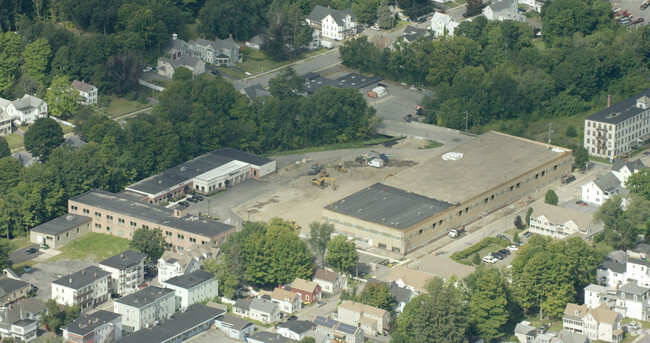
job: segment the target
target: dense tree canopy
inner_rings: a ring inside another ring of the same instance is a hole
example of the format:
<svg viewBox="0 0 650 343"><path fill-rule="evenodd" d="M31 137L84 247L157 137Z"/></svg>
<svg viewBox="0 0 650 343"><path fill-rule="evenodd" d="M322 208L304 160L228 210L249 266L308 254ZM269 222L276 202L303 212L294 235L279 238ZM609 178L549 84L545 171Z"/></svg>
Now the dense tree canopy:
<svg viewBox="0 0 650 343"><path fill-rule="evenodd" d="M24 143L25 149L31 153L34 157L38 157L42 161L47 161L52 151L61 145L64 141L62 128L56 121L50 118L38 118L30 128L24 135Z"/></svg>
<svg viewBox="0 0 650 343"><path fill-rule="evenodd" d="M157 228L150 229L148 228L139 228L134 232L130 242L129 243L130 248L147 255L147 261L156 261L161 257L165 250L166 246L166 242L161 229Z"/></svg>
<svg viewBox="0 0 650 343"><path fill-rule="evenodd" d="M66 119L71 114L76 112L79 105L79 101L81 101L81 96L75 88L71 86L71 83L68 77L64 76L55 76L49 88L46 93L45 100L48 105L48 111L50 115L64 119Z"/></svg>
<svg viewBox="0 0 650 343"><path fill-rule="evenodd" d="M469 319L472 330L487 343L500 337L505 333L504 326L508 322L510 314L509 304L508 283L505 277L495 268L487 267L480 265L476 270L465 279L470 295L470 314Z"/></svg>
<svg viewBox="0 0 650 343"><path fill-rule="evenodd" d="M325 253L329 243L331 239L331 236L334 231L334 226L332 223L318 222L314 222L310 223L310 235L308 241L308 245L312 250L317 261L322 264L325 262Z"/></svg>
<svg viewBox="0 0 650 343"><path fill-rule="evenodd" d="M396 302L395 297L391 294L389 289L386 283L380 282L374 282L376 283L366 284L359 298L361 303L383 309L387 311L392 312L394 306Z"/></svg>
<svg viewBox="0 0 650 343"><path fill-rule="evenodd" d="M9 148L8 142L7 141L4 137L0 137L0 158L11 156L11 151Z"/></svg>
<svg viewBox="0 0 650 343"><path fill-rule="evenodd" d="M348 241L347 237L343 235L338 235L329 242L327 246L327 250L326 263L333 269L341 273L348 273L350 269L356 266L358 262L358 255L354 241Z"/></svg>
<svg viewBox="0 0 650 343"><path fill-rule="evenodd" d="M546 193L545 195L545 199L544 200L546 204L555 205L557 205L558 201L559 200L557 195L554 191L549 189Z"/></svg>

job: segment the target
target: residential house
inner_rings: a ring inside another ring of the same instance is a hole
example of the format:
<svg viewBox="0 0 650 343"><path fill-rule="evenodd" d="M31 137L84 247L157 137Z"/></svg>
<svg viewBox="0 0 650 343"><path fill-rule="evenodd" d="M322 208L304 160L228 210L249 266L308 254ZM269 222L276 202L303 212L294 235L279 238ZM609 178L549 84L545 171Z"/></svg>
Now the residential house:
<svg viewBox="0 0 650 343"><path fill-rule="evenodd" d="M320 41L320 32L317 28L312 31L312 36L310 41L306 47L309 50L314 50L319 48L321 44Z"/></svg>
<svg viewBox="0 0 650 343"><path fill-rule="evenodd" d="M231 34L230 37L226 39L215 39L215 41L211 41L201 38L194 40L188 41L188 50L190 54L210 64L230 66L241 62L242 58L239 46L233 39Z"/></svg>
<svg viewBox="0 0 650 343"><path fill-rule="evenodd" d="M452 276L463 279L473 272L474 268L457 262L443 256L437 256L433 254L428 254L421 258L416 271L423 272L426 274L420 274L425 280L433 276L438 276L448 281Z"/></svg>
<svg viewBox="0 0 650 343"><path fill-rule="evenodd" d="M312 331L315 325L312 322L303 320L296 320L294 321L289 321L281 323L276 326L277 330L277 333L281 335L294 341L300 341L305 337L308 332Z"/></svg>
<svg viewBox="0 0 650 343"><path fill-rule="evenodd" d="M229 314L224 314L215 319L215 324L218 329L226 333L231 338L242 341L246 339L247 336L251 335L254 331L255 325L251 322L243 319Z"/></svg>
<svg viewBox="0 0 650 343"><path fill-rule="evenodd" d="M525 22L525 16L518 13L517 4L517 0L497 0L499 1L494 1L483 8L482 13L488 20L497 20L501 21L506 20L512 20L521 22Z"/></svg>
<svg viewBox="0 0 650 343"><path fill-rule="evenodd" d="M431 23L430 28L436 37L453 36L455 29L459 24L449 15L437 12L436 11L431 19Z"/></svg>
<svg viewBox="0 0 650 343"><path fill-rule="evenodd" d="M580 305L569 303L564 310L563 323L563 328L571 332L587 335L592 340L598 340L606 342L618 342L622 341L624 333L621 327L621 322L622 316L617 312L601 307L593 309L585 305Z"/></svg>
<svg viewBox="0 0 650 343"><path fill-rule="evenodd" d="M186 308L195 303L213 299L218 295L218 280L216 279L214 274L201 270L197 270L188 274L177 276L160 283L161 285L174 290L176 298L176 309Z"/></svg>
<svg viewBox="0 0 650 343"><path fill-rule="evenodd" d="M90 226L92 221L90 217L74 214L66 214L35 227L30 230L30 242L38 244L46 244L50 247L56 249L74 240L91 232Z"/></svg>
<svg viewBox="0 0 650 343"><path fill-rule="evenodd" d="M614 310L622 315L622 316L646 321L648 319L650 312L650 288L638 286L632 283L628 282L616 291L616 306Z"/></svg>
<svg viewBox="0 0 650 343"><path fill-rule="evenodd" d="M92 308L108 299L110 291L110 278L111 274L95 266L90 266L82 270L72 274L64 276L52 282L52 297L58 304L71 306L79 305L82 311Z"/></svg>
<svg viewBox="0 0 650 343"><path fill-rule="evenodd" d="M425 37L430 37L429 35L429 31L426 29L422 29L412 26L408 25L410 26L406 26L404 30L402 35L403 39L406 43L410 44L416 41L420 38Z"/></svg>
<svg viewBox="0 0 650 343"><path fill-rule="evenodd" d="M403 311L404 307L416 294L409 289L404 287L400 287L395 281L386 283L386 284L392 296L396 299L396 303L394 307L395 312L400 313ZM373 278L369 278L366 285L370 285L374 283L378 283L383 282Z"/></svg>
<svg viewBox="0 0 650 343"><path fill-rule="evenodd" d="M520 343L533 343L537 334L537 328L531 325L530 321L523 321L518 323L515 328L514 333L516 337Z"/></svg>
<svg viewBox="0 0 650 343"><path fill-rule="evenodd" d="M616 195L620 195L623 201L623 205L627 204L627 199L629 195L629 191L625 189L621 182L614 173L610 172L602 176L597 176L596 179L587 183L582 186L582 200L589 203L595 204L600 206L608 199Z"/></svg>
<svg viewBox="0 0 650 343"><path fill-rule="evenodd" d="M585 335L571 332L567 330L560 330L557 336L551 339L551 343L589 343L592 341Z"/></svg>
<svg viewBox="0 0 650 343"><path fill-rule="evenodd" d="M166 250L158 261L157 265L158 271L157 279L159 283L161 283L171 278L191 273L200 269L200 263L194 258L186 254L182 254L179 252L174 252Z"/></svg>
<svg viewBox="0 0 650 343"><path fill-rule="evenodd" d="M100 310L90 314L81 316L74 321L62 327L63 336L69 343L86 342L99 342L116 341L122 339L122 315L104 310Z"/></svg>
<svg viewBox="0 0 650 343"><path fill-rule="evenodd" d="M172 60L175 60L179 58L184 55L188 48L186 42L182 40L178 39L178 34L174 33L171 40L169 40L163 48L163 52L164 56Z"/></svg>
<svg viewBox="0 0 650 343"><path fill-rule="evenodd" d="M0 136L5 136L11 134L13 131L13 118L2 108L0 108Z"/></svg>
<svg viewBox="0 0 650 343"><path fill-rule="evenodd" d="M144 266L147 255L131 250L127 250L119 254L111 257L99 263L101 269L111 273L110 285L111 293L120 296L138 291L138 286L144 282Z"/></svg>
<svg viewBox="0 0 650 343"><path fill-rule="evenodd" d="M332 271L324 269L318 268L313 278L313 282L317 283L321 288L322 292L326 293L331 294L337 293L346 287L346 280L339 273Z"/></svg>
<svg viewBox="0 0 650 343"><path fill-rule="evenodd" d="M406 266L397 265L391 269L391 272L389 276L389 281L394 282L400 287L406 288L410 290L415 294L426 293L425 285L428 279L429 279L435 276L421 271L420 271L405 267Z"/></svg>
<svg viewBox="0 0 650 343"><path fill-rule="evenodd" d="M280 317L280 310L278 304L266 299L258 298L253 298L250 303L250 318L264 323L273 323L279 321Z"/></svg>
<svg viewBox="0 0 650 343"><path fill-rule="evenodd" d="M70 147L75 149L79 149L86 145L87 145L87 143L83 141L80 137L76 135L72 135L66 139L62 145L63 146Z"/></svg>
<svg viewBox="0 0 650 343"><path fill-rule="evenodd" d="M602 224L599 225L593 222L593 215L572 209L564 208L544 203L535 205L533 213L530 218L530 232L561 239L578 234L580 237L587 238L602 230Z"/></svg>
<svg viewBox="0 0 650 343"><path fill-rule="evenodd" d="M317 283L299 278L296 278L291 285L291 291L300 295L303 302L307 303L316 302L321 299L321 287Z"/></svg>
<svg viewBox="0 0 650 343"><path fill-rule="evenodd" d="M278 304L280 311L287 313L293 313L301 309L302 302L301 301L301 296L298 294L278 287L271 292L263 291L259 292L258 297L266 299Z"/></svg>
<svg viewBox="0 0 650 343"><path fill-rule="evenodd" d="M189 307L183 312L176 313L169 319L157 326L142 329L124 337L115 343L141 343L146 342L169 343L175 343L184 341L205 331L210 329L215 323L218 317L222 316L226 311L213 307L200 304L194 304Z"/></svg>
<svg viewBox="0 0 650 343"><path fill-rule="evenodd" d="M172 79L176 69L180 67L184 67L192 71L192 75L199 75L205 73L205 62L195 57L188 55L182 55L174 60L163 57L160 57L157 62L157 68L159 75Z"/></svg>
<svg viewBox="0 0 650 343"><path fill-rule="evenodd" d="M14 278L5 277L0 280L0 302L2 306L6 306L26 296L32 290L31 284Z"/></svg>
<svg viewBox="0 0 650 343"><path fill-rule="evenodd" d="M544 4L546 0L518 0L518 3L526 5L534 9L534 11L539 12L541 13L541 9Z"/></svg>
<svg viewBox="0 0 650 343"><path fill-rule="evenodd" d="M346 324L360 327L364 332L366 336L375 336L378 334L382 335L387 332L388 326L390 319L390 314L388 311L371 306L347 300L344 300L338 307L338 311L334 318Z"/></svg>
<svg viewBox="0 0 650 343"><path fill-rule="evenodd" d="M193 258L199 262L203 262L206 258L215 258L219 255L220 251L219 247L210 246L212 245L194 243L187 248L180 252L185 255L187 255Z"/></svg>
<svg viewBox="0 0 650 343"><path fill-rule="evenodd" d="M37 118L47 117L48 113L48 106L46 102L34 96L26 94L22 98L12 101L5 100L0 98L0 110L4 110L18 124L26 123L28 124L33 123Z"/></svg>
<svg viewBox="0 0 650 343"><path fill-rule="evenodd" d="M114 302L113 311L122 316L122 324L125 331L130 332L134 332L146 327L152 326L163 320L170 318L175 311L175 298L174 291L170 289L151 286L142 289L136 292L115 300Z"/></svg>
<svg viewBox="0 0 650 343"><path fill-rule="evenodd" d="M270 92L264 89L264 88L260 83L256 83L252 85L248 84L243 81L237 80L234 84L235 89L244 95L248 97L251 102L260 97L267 96L271 96Z"/></svg>
<svg viewBox="0 0 650 343"><path fill-rule="evenodd" d="M647 168L640 159L632 161L628 161L627 159L615 159L611 169L611 171L620 181L624 185L629 177L633 174L638 172L643 169Z"/></svg>
<svg viewBox="0 0 650 343"><path fill-rule="evenodd" d="M97 104L98 96L98 89L92 85L84 82L83 81L73 80L72 85L80 94L82 98L79 104L86 105Z"/></svg>
<svg viewBox="0 0 650 343"><path fill-rule="evenodd" d="M311 322L315 325L314 330L319 333L324 334L332 338L334 342L341 343L360 343L364 341L364 331L356 325L350 325L331 318L327 318L317 314Z"/></svg>
<svg viewBox="0 0 650 343"><path fill-rule="evenodd" d="M0 337L4 339L12 338L24 342L31 342L37 338L38 321L40 317L40 313L46 311L44 304L40 300L33 298L29 298L8 307L3 307L0 311ZM23 303L31 303L28 305Z"/></svg>
<svg viewBox="0 0 650 343"><path fill-rule="evenodd" d="M288 343L291 341L277 333L273 333L265 331L259 331L247 337L247 342L252 343Z"/></svg>
<svg viewBox="0 0 650 343"><path fill-rule="evenodd" d="M319 5L316 5L306 20L311 27L320 31L322 37L338 40L342 40L350 36L356 35L357 31L357 19L355 15L350 9L336 10Z"/></svg>
<svg viewBox="0 0 650 343"><path fill-rule="evenodd" d="M259 34L254 36L245 42L245 45L255 50L260 50L262 45L264 44L264 38L260 35Z"/></svg>
<svg viewBox="0 0 650 343"><path fill-rule="evenodd" d="M584 146L588 151L590 155L610 159L614 159L627 153L640 144L650 140L650 98L650 89L647 89L613 105L609 96L607 108L585 118L584 135Z"/></svg>
<svg viewBox="0 0 650 343"><path fill-rule="evenodd" d="M616 291L615 289L600 285L591 284L584 288L584 304L590 308L595 308L599 307L605 303L610 309L615 305Z"/></svg>
<svg viewBox="0 0 650 343"><path fill-rule="evenodd" d="M232 307L232 310L234 314L245 317L250 317L250 308L251 300L243 299L238 299Z"/></svg>
<svg viewBox="0 0 650 343"><path fill-rule="evenodd" d="M20 161L23 167L28 167L34 164L35 163L40 163L40 161L32 156L32 154L27 151L20 151L13 154L12 153L12 157Z"/></svg>

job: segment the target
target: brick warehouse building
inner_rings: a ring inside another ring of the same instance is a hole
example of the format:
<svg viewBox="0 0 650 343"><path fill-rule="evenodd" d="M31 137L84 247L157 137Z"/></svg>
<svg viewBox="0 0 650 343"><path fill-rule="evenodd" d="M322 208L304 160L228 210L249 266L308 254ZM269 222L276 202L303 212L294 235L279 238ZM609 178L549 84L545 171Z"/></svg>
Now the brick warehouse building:
<svg viewBox="0 0 650 343"><path fill-rule="evenodd" d="M141 197L143 201L151 203L160 203L176 197L183 196L192 192L203 194L209 194L235 185L249 179L261 179L275 172L276 164L274 160L264 157L229 148L225 148L209 152L126 187L127 191Z"/></svg>
<svg viewBox="0 0 650 343"><path fill-rule="evenodd" d="M117 194L99 190L94 190L75 197L68 200L68 211L72 214L78 214L92 218L91 227L92 232L102 233L131 239L134 232L140 228L160 228L165 236L168 248L179 250L184 250L195 244L210 244L214 246L218 246L225 241L227 237L236 231L236 227L211 219L188 215L186 208L179 208L171 209L147 203L123 194Z"/></svg>
<svg viewBox="0 0 650 343"><path fill-rule="evenodd" d="M446 160L437 154L426 161L382 183L373 185L324 207L322 211L323 220L333 223L337 231L355 239L359 244L388 250L404 255L447 234L453 228L464 227L490 213L506 206L545 195L537 193L539 189L558 181L572 170L572 154L571 150L495 132L487 132L453 149L453 154L445 154Z"/></svg>

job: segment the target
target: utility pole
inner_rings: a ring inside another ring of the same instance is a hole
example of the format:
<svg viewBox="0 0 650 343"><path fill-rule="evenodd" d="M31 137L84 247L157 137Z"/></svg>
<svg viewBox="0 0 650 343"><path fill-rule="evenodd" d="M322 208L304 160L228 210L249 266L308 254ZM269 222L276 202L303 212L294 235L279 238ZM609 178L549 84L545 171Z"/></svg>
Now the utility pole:
<svg viewBox="0 0 650 343"><path fill-rule="evenodd" d="M468 132L468 112L469 111L465 110L466 127L466 135Z"/></svg>
<svg viewBox="0 0 650 343"><path fill-rule="evenodd" d="M548 137L548 144L551 144L551 135L552 131L551 129L552 123L549 123L548 126L549 126Z"/></svg>

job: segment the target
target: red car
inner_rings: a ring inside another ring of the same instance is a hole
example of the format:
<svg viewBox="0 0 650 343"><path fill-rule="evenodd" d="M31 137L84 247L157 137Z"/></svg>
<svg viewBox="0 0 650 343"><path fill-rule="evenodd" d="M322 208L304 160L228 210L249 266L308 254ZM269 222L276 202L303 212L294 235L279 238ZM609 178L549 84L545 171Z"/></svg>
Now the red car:
<svg viewBox="0 0 650 343"><path fill-rule="evenodd" d="M138 287L141 289L142 289L148 286L149 285L145 282L144 282Z"/></svg>
<svg viewBox="0 0 650 343"><path fill-rule="evenodd" d="M577 203L576 204L580 205L581 206L585 206L589 205L585 202L580 200L575 202Z"/></svg>

